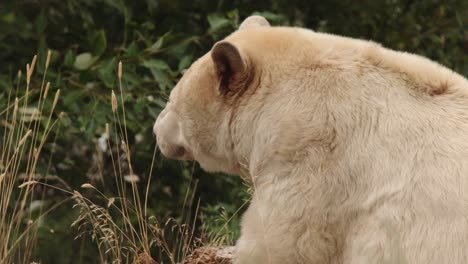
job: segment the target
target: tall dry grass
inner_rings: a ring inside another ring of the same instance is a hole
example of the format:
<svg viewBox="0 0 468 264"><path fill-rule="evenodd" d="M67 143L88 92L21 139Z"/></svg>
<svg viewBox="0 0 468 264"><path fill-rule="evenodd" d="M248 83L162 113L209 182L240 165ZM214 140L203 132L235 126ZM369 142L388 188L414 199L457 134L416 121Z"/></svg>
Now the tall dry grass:
<svg viewBox="0 0 468 264"><path fill-rule="evenodd" d="M132 152L129 146L122 77L122 62L118 64L118 72L119 90L111 93L112 122L105 125L106 153L112 161L113 175L102 175L106 182L116 185L116 193L106 194L90 183L83 184L80 190L74 190L59 177L39 174L36 169L44 146L52 132L57 132L60 127L60 120L66 113L55 113L61 90L57 89L53 98L50 93L51 84L46 81L51 55L49 51L45 65L45 71L38 87L33 87L32 82L37 56L26 67L26 79L22 80L23 74L19 70L16 84L9 92L7 108L0 112L1 120L3 124L0 164L0 263L34 263L41 260L34 259L37 244L38 224L44 216L68 201L73 201L73 208L79 211L79 216L71 225L76 233L76 238L89 236L98 248L100 263L154 263L154 258L163 263L182 263L193 249L205 244L216 245L225 244L228 239L222 235L222 231L206 234L196 237L193 228L196 217L189 213L193 211L198 215L199 201L194 201L195 182L185 195L182 216L178 219L160 219L148 212L149 193L157 151L155 146L149 176L143 186L132 165ZM33 201L43 200L45 196L34 193L34 188L40 185L58 190L68 195L65 199L44 211L41 206L38 216L32 213ZM61 182L61 187L48 184L47 180L52 178ZM18 97L19 92L25 84L24 96ZM225 216L225 228L232 217ZM51 102L50 110L44 106Z"/></svg>
<svg viewBox="0 0 468 264"><path fill-rule="evenodd" d="M0 112L1 122L3 123L0 160L0 263L32 263L36 244L37 230L37 224L41 218L55 207L51 208L44 212L40 211L39 216L33 217L31 207L33 199L34 183L41 177L36 171L41 152L51 132L58 128L59 120L64 114L56 114L55 109L60 96L60 90L57 90L54 97L50 98L50 83L46 82L46 78L52 53L49 50L45 64L45 70L39 87L33 87L31 80L35 71L37 56L33 58L32 62L26 66L26 74L24 82L22 72L18 71L16 87L11 87L8 93L8 101L6 109ZM45 112L45 104L48 100L52 100L52 106L49 112ZM17 97L23 85L26 85L24 96ZM34 103L30 103L32 95L39 98Z"/></svg>
<svg viewBox="0 0 468 264"><path fill-rule="evenodd" d="M112 162L113 173L112 178L118 192L113 196L106 195L90 183L83 184L81 188L93 190L103 200L100 202L87 198L79 191L74 192L75 207L79 207L80 213L78 218L72 225L82 232L77 236L90 235L97 245L101 263L131 263L141 261L150 263L155 257L159 261L165 261L169 263L180 263L189 254L192 247L197 246L198 241L194 236L194 231L191 227L194 223L188 222L194 218L185 213L181 219L168 219L163 222L157 216L148 214L148 204L150 188L157 151L155 146L149 176L145 182L145 186L139 186L141 182L132 165L132 153L129 146L126 111L125 113L124 89L122 81L122 62L118 62L118 72L119 90L111 92L111 104L113 119L111 123L106 124L105 129L106 148ZM193 189L188 189L185 199L185 204L183 210L190 211L193 204ZM198 211L198 203L195 210Z"/></svg>

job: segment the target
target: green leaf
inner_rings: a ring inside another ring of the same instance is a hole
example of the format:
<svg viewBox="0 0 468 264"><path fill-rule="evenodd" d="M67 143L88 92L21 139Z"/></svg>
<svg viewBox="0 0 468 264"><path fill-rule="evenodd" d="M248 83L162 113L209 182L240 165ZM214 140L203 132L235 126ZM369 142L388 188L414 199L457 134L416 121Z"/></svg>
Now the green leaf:
<svg viewBox="0 0 468 264"><path fill-rule="evenodd" d="M142 79L140 75L134 73L127 70L123 72L123 76L122 77L125 82L126 83L133 86L139 86L141 83Z"/></svg>
<svg viewBox="0 0 468 264"><path fill-rule="evenodd" d="M43 74L45 69L45 64L47 57L47 53L48 49L45 37L41 37L39 41L38 49L37 60L36 68L38 72L39 73Z"/></svg>
<svg viewBox="0 0 468 264"><path fill-rule="evenodd" d="M170 68L167 64L167 63L161 60L155 59L150 59L148 60L144 60L141 65L149 69L156 68L154 69L165 70L170 70Z"/></svg>
<svg viewBox="0 0 468 264"><path fill-rule="evenodd" d="M160 50L164 45L166 41L166 39L170 36L171 32L167 32L156 41L152 46L148 48L148 51L152 52L156 52Z"/></svg>
<svg viewBox="0 0 468 264"><path fill-rule="evenodd" d="M47 16L46 16L44 11L41 11L36 20L36 29L38 33L43 33L45 30L47 26Z"/></svg>
<svg viewBox="0 0 468 264"><path fill-rule="evenodd" d="M188 47L194 40L194 38L193 37L190 37L183 39L167 48L167 54L169 54L178 58L179 58L185 55Z"/></svg>
<svg viewBox="0 0 468 264"><path fill-rule="evenodd" d="M85 135L90 138L93 137L96 132L97 126L97 124L95 118L91 118L88 123L85 131Z"/></svg>
<svg viewBox="0 0 468 264"><path fill-rule="evenodd" d="M116 62L116 58L115 57L101 64L100 68L98 70L98 75L99 77L108 88L112 88L117 77L115 73L115 69L117 64Z"/></svg>
<svg viewBox="0 0 468 264"><path fill-rule="evenodd" d="M16 16L14 12L12 12L5 14L2 18L2 19L5 23L9 24L13 23L16 19Z"/></svg>
<svg viewBox="0 0 468 264"><path fill-rule="evenodd" d="M158 83L158 84L164 91L168 88L172 87L175 84L173 84L171 76L168 73L161 70L157 68L151 68L150 70L154 78Z"/></svg>
<svg viewBox="0 0 468 264"><path fill-rule="evenodd" d="M92 48L93 48L93 55L95 56L99 56L103 54L107 48L107 41L105 32L103 30L99 30L101 31L96 32L91 39L90 43Z"/></svg>
<svg viewBox="0 0 468 264"><path fill-rule="evenodd" d="M221 14L214 13L209 15L208 15L207 19L210 26L210 30L209 31L213 33L216 32L217 32L222 29L227 27L227 26L231 25L231 21L223 16L219 15Z"/></svg>
<svg viewBox="0 0 468 264"><path fill-rule="evenodd" d="M145 97L138 97L134 105L134 110L136 113L140 113L145 106L147 105L147 101Z"/></svg>
<svg viewBox="0 0 468 264"><path fill-rule="evenodd" d="M165 101L159 97L158 97L154 99L154 103L162 109L166 106L166 101Z"/></svg>
<svg viewBox="0 0 468 264"><path fill-rule="evenodd" d="M268 20L275 23L281 23L281 24L285 23L286 19L286 17L282 15L280 15L266 11L264 12L254 12L253 15L257 15L262 16Z"/></svg>
<svg viewBox="0 0 468 264"><path fill-rule="evenodd" d="M193 60L193 59L191 55L186 55L188 56L184 56L180 61L178 65L178 70L179 72L188 68L191 64Z"/></svg>
<svg viewBox="0 0 468 264"><path fill-rule="evenodd" d="M104 2L108 5L118 10L125 19L125 21L128 21L130 17L129 16L128 8L127 7L124 2L125 1L120 0L116 1L117 0L105 0Z"/></svg>
<svg viewBox="0 0 468 264"><path fill-rule="evenodd" d="M63 103L68 106L74 104L72 103L78 102L86 95L84 91L82 90L77 89L67 93L63 98Z"/></svg>
<svg viewBox="0 0 468 264"><path fill-rule="evenodd" d="M71 119L67 116L66 115L64 116L60 119L60 121L64 127L66 127L70 126L71 122Z"/></svg>
<svg viewBox="0 0 468 264"><path fill-rule="evenodd" d="M459 15L461 14L457 11L455 13L455 17L457 22L460 27L463 27L464 23L463 22L463 18L462 20L463 15Z"/></svg>
<svg viewBox="0 0 468 264"><path fill-rule="evenodd" d="M126 55L129 57L137 57L139 52L138 45L134 42L132 42L128 47L126 50Z"/></svg>
<svg viewBox="0 0 468 264"><path fill-rule="evenodd" d="M64 65L68 67L72 67L74 63L75 59L75 56L72 50L68 50L66 54L65 53L64 61Z"/></svg>
<svg viewBox="0 0 468 264"><path fill-rule="evenodd" d="M142 62L142 66L149 69L152 74L154 78L158 83L158 84L163 90L167 88L169 88L173 86L172 78L171 74L172 74L171 70L167 63L161 60L155 59L148 59L150 60L145 60Z"/></svg>
<svg viewBox="0 0 468 264"><path fill-rule="evenodd" d="M153 30L155 27L154 23L151 22L151 21L147 21L143 23L139 26L142 28L146 30Z"/></svg>
<svg viewBox="0 0 468 264"><path fill-rule="evenodd" d="M79 70L85 70L89 68L96 60L96 58L92 56L92 54L88 52L84 53L82 53L77 56L74 63L74 67Z"/></svg>
<svg viewBox="0 0 468 264"><path fill-rule="evenodd" d="M232 10L227 13L227 17L232 20L238 21L239 17L239 13L238 9L233 9L235 10Z"/></svg>

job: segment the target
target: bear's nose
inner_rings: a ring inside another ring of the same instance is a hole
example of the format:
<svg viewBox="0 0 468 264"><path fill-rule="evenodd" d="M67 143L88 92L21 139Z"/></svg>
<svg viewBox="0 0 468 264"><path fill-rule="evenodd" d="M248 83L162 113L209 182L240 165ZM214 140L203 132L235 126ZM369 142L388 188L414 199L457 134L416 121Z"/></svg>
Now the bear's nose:
<svg viewBox="0 0 468 264"><path fill-rule="evenodd" d="M157 143L162 153L165 157L182 160L192 159L190 154L185 146L181 130L178 121L177 114L171 111L163 110L157 119L153 128L153 131L156 136Z"/></svg>

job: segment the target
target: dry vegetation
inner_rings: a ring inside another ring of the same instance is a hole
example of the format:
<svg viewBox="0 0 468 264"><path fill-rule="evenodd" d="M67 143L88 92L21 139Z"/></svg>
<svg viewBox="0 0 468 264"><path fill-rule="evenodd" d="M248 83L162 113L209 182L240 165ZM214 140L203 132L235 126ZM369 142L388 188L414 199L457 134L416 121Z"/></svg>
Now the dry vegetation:
<svg viewBox="0 0 468 264"><path fill-rule="evenodd" d="M32 91L31 82L38 56L34 56L32 62L26 66L26 94L20 98L15 97L16 91L21 88L22 72L18 71L18 81L15 89L9 90L8 107L0 113L4 127L2 136L0 170L0 242L0 263L28 263L35 248L35 240L37 233L36 225L47 211L40 210L39 216L33 217L32 208L34 185L37 181L36 169L42 149L51 131L57 128L58 121L64 114L53 115L60 95L60 90L57 90L48 114L44 110L45 101L50 100L49 92L50 84L45 81L45 73L39 89ZM39 97L35 105L30 105L30 97L34 94ZM49 51L45 65L46 74L49 66L51 53ZM45 127L41 126L40 122L43 118L47 119ZM53 210L53 207L48 209Z"/></svg>
<svg viewBox="0 0 468 264"><path fill-rule="evenodd" d="M49 51L40 87L31 87L37 56L26 66L26 92L24 97L14 97L23 86L21 70L19 71L16 86L9 91L8 107L0 112L4 128L1 149L0 176L0 242L0 263L35 263L34 254L36 247L37 231L43 217L59 206L68 206L80 211L78 218L70 224L77 237L90 236L99 250L99 263L158 263L153 259L166 260L170 263L225 263L230 257L229 252L219 251L217 247L200 248L191 255L193 249L202 245L201 239L195 237L187 216L181 224L173 218L161 223L147 212L151 177L147 180L145 188L138 186L139 178L134 172L126 125L125 105L123 100L122 75L122 62L118 63L118 73L119 87L118 96L113 90L111 95L113 118L112 123L105 125L106 147L112 160L113 172L112 177L118 193L110 197L88 182L83 184L80 190L73 190L66 182L55 176L38 172L37 167L43 146L48 142L51 131L60 129L60 119L67 114L56 110L61 90L57 90L54 97L49 96L50 83L45 82L51 54ZM34 210L36 202L44 198L45 192L48 188L62 192L67 198L45 209L41 205L38 213ZM226 242L220 234L202 235L213 240L212 244ZM187 193L184 207L188 210L193 203L193 196ZM176 243L170 243L165 239L169 236L177 236ZM157 152L155 148L150 175L152 175L154 162ZM155 247L159 255L151 257ZM59 184L47 183L52 179L57 180ZM93 192L92 196L86 196L88 192ZM44 158L50 161L52 157ZM56 138L51 143L55 144Z"/></svg>

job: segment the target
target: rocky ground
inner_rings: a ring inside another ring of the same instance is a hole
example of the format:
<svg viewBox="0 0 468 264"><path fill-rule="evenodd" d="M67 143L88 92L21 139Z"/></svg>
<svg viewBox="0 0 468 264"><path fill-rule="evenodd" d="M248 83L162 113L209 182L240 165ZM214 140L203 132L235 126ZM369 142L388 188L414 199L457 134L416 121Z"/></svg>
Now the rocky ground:
<svg viewBox="0 0 468 264"><path fill-rule="evenodd" d="M191 255L186 258L181 264L231 264L233 259L234 247L202 247L193 251ZM134 260L133 264L159 264L159 263L146 254L141 254Z"/></svg>

